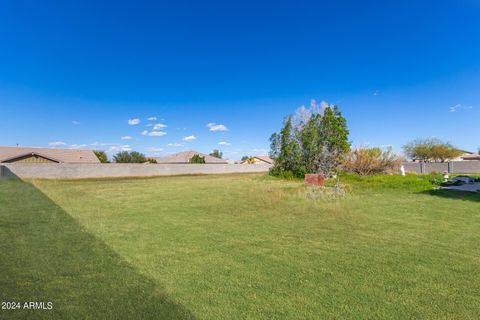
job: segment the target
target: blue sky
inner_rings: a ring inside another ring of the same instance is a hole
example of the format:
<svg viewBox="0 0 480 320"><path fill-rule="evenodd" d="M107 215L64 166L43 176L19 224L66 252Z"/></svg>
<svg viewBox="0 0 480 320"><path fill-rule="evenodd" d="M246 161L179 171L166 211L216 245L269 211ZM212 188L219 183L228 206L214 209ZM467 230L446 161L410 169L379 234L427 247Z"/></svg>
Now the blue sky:
<svg viewBox="0 0 480 320"><path fill-rule="evenodd" d="M349 124L353 145L392 146L396 150L415 137L437 137L451 142L461 148L475 151L480 145L480 0L438 1L111 1L7 1L0 1L0 145L76 147L110 150L132 149L152 155L160 155L187 149L208 152L217 147L231 159L267 152L269 136L280 128L283 117L314 99L339 105Z"/></svg>

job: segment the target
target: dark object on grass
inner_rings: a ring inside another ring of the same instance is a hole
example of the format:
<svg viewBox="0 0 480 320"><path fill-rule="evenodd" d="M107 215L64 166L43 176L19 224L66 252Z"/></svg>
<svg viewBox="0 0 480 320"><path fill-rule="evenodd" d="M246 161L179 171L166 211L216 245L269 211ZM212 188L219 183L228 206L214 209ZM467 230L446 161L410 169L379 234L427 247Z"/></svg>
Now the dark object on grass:
<svg viewBox="0 0 480 320"><path fill-rule="evenodd" d="M321 174L305 174L305 184L308 186L324 186L324 184L325 180L323 175Z"/></svg>
<svg viewBox="0 0 480 320"><path fill-rule="evenodd" d="M473 183L475 182L475 178L474 177L466 176L455 176L457 177L453 177L452 180L454 182L469 183Z"/></svg>

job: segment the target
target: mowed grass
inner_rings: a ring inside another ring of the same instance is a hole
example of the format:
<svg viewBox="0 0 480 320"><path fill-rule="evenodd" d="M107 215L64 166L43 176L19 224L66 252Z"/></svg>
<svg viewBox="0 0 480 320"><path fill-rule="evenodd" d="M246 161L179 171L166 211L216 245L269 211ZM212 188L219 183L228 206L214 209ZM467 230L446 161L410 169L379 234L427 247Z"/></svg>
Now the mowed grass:
<svg viewBox="0 0 480 320"><path fill-rule="evenodd" d="M480 319L480 196L432 190L431 177L408 176L342 177L350 190L346 198L337 201L307 199L307 191L300 181L287 181L249 174L243 175L190 176L141 179L65 181L0 181L0 301L53 301L54 310L0 310L0 318L71 319Z"/></svg>

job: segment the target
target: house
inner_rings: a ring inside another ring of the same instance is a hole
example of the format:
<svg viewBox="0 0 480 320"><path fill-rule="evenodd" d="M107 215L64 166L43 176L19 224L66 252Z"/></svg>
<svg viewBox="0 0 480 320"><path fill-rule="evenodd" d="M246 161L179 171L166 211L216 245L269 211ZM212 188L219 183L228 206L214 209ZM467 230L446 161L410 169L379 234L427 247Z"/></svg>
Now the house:
<svg viewBox="0 0 480 320"><path fill-rule="evenodd" d="M0 147L0 163L100 163L100 162L92 150L65 149L53 148L43 148L21 147Z"/></svg>
<svg viewBox="0 0 480 320"><path fill-rule="evenodd" d="M480 160L480 154L478 153L471 152L462 150L463 154L462 154L458 157L454 159L451 160L453 161L467 161L476 160Z"/></svg>
<svg viewBox="0 0 480 320"><path fill-rule="evenodd" d="M476 154L472 153L473 154L467 154L463 156L462 157L462 161L463 161L480 160L480 154Z"/></svg>
<svg viewBox="0 0 480 320"><path fill-rule="evenodd" d="M198 155L205 158L205 164L227 164L227 161L205 154L195 151L191 150L189 151L185 151L169 155L164 157L160 157L154 158L158 164L186 164L190 163L190 159L195 155Z"/></svg>
<svg viewBox="0 0 480 320"><path fill-rule="evenodd" d="M447 160L450 161L465 161L480 160L480 154L468 151L461 150L462 154L455 158ZM423 160L414 158L413 160L412 158L412 162L423 162Z"/></svg>
<svg viewBox="0 0 480 320"><path fill-rule="evenodd" d="M268 156L254 156L241 162L241 164L268 164L272 165L274 164L274 160Z"/></svg>

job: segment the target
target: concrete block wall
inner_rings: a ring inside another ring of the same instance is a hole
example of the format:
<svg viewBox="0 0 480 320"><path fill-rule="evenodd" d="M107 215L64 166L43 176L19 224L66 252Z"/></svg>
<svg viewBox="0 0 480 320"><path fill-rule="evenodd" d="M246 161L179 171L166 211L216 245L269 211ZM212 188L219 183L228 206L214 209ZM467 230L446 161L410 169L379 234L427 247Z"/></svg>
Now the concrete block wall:
<svg viewBox="0 0 480 320"><path fill-rule="evenodd" d="M480 174L480 161L452 161L454 162L436 163L405 163L403 164L407 172L422 173L440 173L447 172L455 174Z"/></svg>
<svg viewBox="0 0 480 320"><path fill-rule="evenodd" d="M248 165L233 164L229 165L217 164L36 164L14 163L6 163L0 165L0 176L5 177L58 179L108 178L111 177L138 177L161 176L178 175L201 174L249 173L266 172L270 169L271 165L256 164Z"/></svg>

